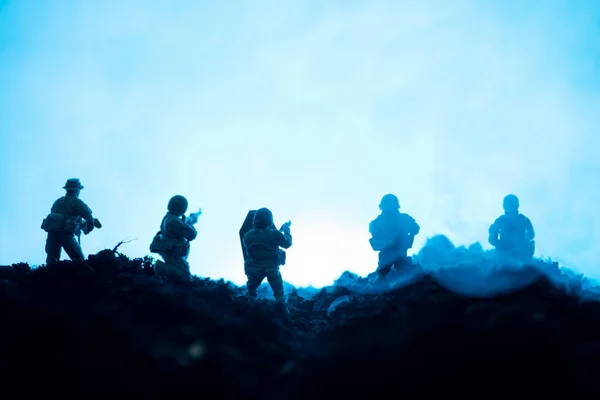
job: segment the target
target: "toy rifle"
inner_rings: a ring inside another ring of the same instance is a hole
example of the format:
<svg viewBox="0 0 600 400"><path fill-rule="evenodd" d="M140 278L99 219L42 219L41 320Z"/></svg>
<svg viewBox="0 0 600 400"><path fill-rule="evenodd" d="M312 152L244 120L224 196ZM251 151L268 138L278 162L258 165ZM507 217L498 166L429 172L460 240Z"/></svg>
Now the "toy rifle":
<svg viewBox="0 0 600 400"><path fill-rule="evenodd" d="M189 225L193 226L194 225L198 222L199 218L199 217L202 213L202 210L200 209L195 213L190 213L190 214L186 219L185 217L185 222Z"/></svg>
<svg viewBox="0 0 600 400"><path fill-rule="evenodd" d="M87 222L83 219L81 219L79 223L79 228L75 230L75 235L77 239L78 244L81 245L81 234L82 232L86 235L90 233L90 232L87 228ZM98 229L102 228L102 225L100 221L96 218L94 218L93 223L94 227Z"/></svg>
<svg viewBox="0 0 600 400"><path fill-rule="evenodd" d="M282 232L287 233L289 233L291 224L291 220L289 220L289 221L283 224L279 230Z"/></svg>

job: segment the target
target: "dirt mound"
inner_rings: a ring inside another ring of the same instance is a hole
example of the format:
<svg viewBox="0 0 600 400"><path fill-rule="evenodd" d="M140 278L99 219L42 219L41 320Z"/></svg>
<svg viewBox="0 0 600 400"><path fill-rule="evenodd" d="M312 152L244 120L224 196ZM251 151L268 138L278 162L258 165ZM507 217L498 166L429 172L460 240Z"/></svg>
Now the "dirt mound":
<svg viewBox="0 0 600 400"><path fill-rule="evenodd" d="M578 396L599 394L593 379L600 373L600 303L586 301L557 287L539 273L520 289L482 298L469 297L449 289L441 278L428 273L416 274L411 282L376 291L368 281L346 273L333 287L325 288L307 300L295 292L289 293L287 316L271 300L247 301L243 289L226 282L196 278L190 283L169 282L153 276L151 259L131 259L108 250L91 256L85 264L62 262L56 266L32 269L25 263L0 268L0 307L3 311L0 353L2 361L3 390L24 396L33 395L43 388L45 394L71 398L125 395L136 398L178 398L196 394L205 398L303 398L307 396L362 395L379 396L395 394L483 396L528 393Z"/></svg>

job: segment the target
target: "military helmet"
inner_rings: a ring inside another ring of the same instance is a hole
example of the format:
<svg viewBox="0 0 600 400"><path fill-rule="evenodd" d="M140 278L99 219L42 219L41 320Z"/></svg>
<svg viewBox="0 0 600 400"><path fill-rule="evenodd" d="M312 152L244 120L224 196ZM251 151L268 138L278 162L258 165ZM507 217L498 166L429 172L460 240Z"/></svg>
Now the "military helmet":
<svg viewBox="0 0 600 400"><path fill-rule="evenodd" d="M84 188L84 186L83 186L78 178L71 178L67 180L63 189L70 191L80 190Z"/></svg>
<svg viewBox="0 0 600 400"><path fill-rule="evenodd" d="M505 196L503 200L503 206L504 210L518 210L519 206L519 201L517 196L513 194L508 194L510 195Z"/></svg>
<svg viewBox="0 0 600 400"><path fill-rule="evenodd" d="M396 210L400 208L399 200L398 200L397 196L396 196L392 194L387 194L382 197L379 207L382 211L389 211Z"/></svg>
<svg viewBox="0 0 600 400"><path fill-rule="evenodd" d="M253 220L253 226L261 228L270 227L273 223L273 215L271 211L267 208L261 208L256 211Z"/></svg>
<svg viewBox="0 0 600 400"><path fill-rule="evenodd" d="M177 216L183 215L187 211L188 205L188 201L184 196L180 195L175 195L169 200L168 207L168 211Z"/></svg>

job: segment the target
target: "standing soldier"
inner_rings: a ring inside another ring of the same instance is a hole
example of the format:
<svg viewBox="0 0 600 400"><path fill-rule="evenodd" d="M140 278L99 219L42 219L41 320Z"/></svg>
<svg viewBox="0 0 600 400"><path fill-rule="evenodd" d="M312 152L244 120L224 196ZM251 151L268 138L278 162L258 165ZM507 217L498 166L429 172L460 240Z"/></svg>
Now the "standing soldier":
<svg viewBox="0 0 600 400"><path fill-rule="evenodd" d="M278 231L274 225L272 212L266 208L259 208L253 216L253 228L243 235L243 244L246 253L245 270L247 277L247 288L249 297L256 298L257 294L257 289L266 277L276 300L281 303L285 303L283 282L279 267L285 264L286 252L280 248L288 249L293 244L290 229L291 222L286 222Z"/></svg>
<svg viewBox="0 0 600 400"><path fill-rule="evenodd" d="M78 178L72 178L67 180L66 185L62 188L66 190L66 195L56 200L51 208L51 213L42 221L42 229L48 233L47 237L45 250L47 255L46 264L48 265L59 262L63 248L72 261L80 262L85 260L79 241L76 237L82 231L86 234L92 231L94 227L101 228L100 222L93 217L91 209L79 198L80 192L84 187Z"/></svg>
<svg viewBox="0 0 600 400"><path fill-rule="evenodd" d="M155 267L155 273L160 276L165 276L178 278L188 280L191 278L190 269L187 259L190 249L190 241L194 240L197 235L197 231L194 226L201 214L201 209L196 213L192 213L187 219L184 215L188 207L188 202L186 198L180 195L175 195L169 200L167 213L161 222L160 229L156 234L150 246L150 251L158 254L163 258L164 262L158 260Z"/></svg>
<svg viewBox="0 0 600 400"><path fill-rule="evenodd" d="M401 266L410 264L412 262L407 255L408 249L412 248L414 240L414 236L419 233L420 227L410 215L399 212L400 206L398 198L392 194L386 194L381 201L379 207L382 212L377 218L370 223L369 230L372 236L370 243L374 251L379 251L379 260L377 272L379 279L385 278L393 266L399 273Z"/></svg>
<svg viewBox="0 0 600 400"><path fill-rule="evenodd" d="M519 213L519 201L516 195L508 194L503 201L504 215L499 216L489 228L489 243L495 247L497 256L500 261L505 262L527 263L532 261L535 250L535 244L534 240L535 234L531 221L525 216Z"/></svg>

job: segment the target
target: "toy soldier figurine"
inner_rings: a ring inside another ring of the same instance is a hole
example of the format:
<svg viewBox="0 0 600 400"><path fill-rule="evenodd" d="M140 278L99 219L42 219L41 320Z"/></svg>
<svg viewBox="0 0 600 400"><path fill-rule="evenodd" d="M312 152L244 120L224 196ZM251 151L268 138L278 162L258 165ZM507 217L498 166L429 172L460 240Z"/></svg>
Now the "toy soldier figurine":
<svg viewBox="0 0 600 400"><path fill-rule="evenodd" d="M242 234L242 240L245 259L245 273L247 277L247 284L248 296L254 299L257 295L257 289L266 277L275 297L278 302L285 303L283 281L279 269L281 265L285 265L286 257L285 251L279 248L288 249L293 244L290 229L291 222L286 222L278 231L274 225L272 212L266 208L260 208L253 214L253 228Z"/></svg>
<svg viewBox="0 0 600 400"><path fill-rule="evenodd" d="M79 198L80 192L84 187L78 178L68 179L63 189L66 189L66 195L56 200L51 208L51 213L43 220L41 228L48 233L45 248L47 256L46 263L48 265L58 262L63 248L72 261L83 261L85 258L81 248L80 243L77 238L82 230L86 234L92 231L94 227L101 228L100 222L93 217L91 209Z"/></svg>
<svg viewBox="0 0 600 400"><path fill-rule="evenodd" d="M186 198L180 195L176 195L171 198L168 204L168 211L161 223L160 229L155 236L150 246L150 251L159 254L165 262L157 261L155 268L155 273L160 276L165 276L178 278L188 280L191 278L190 269L187 259L190 249L190 242L196 238L197 232L194 226L201 212L193 213L187 218L184 215L188 207L188 202Z"/></svg>
<svg viewBox="0 0 600 400"><path fill-rule="evenodd" d="M412 264L412 260L407 255L408 249L412 248L414 237L420 232L420 227L410 215L399 212L400 206L398 198L392 194L386 194L381 201L379 207L382 212L377 218L370 223L369 230L372 236L370 243L374 251L379 251L379 261L377 271L379 279L385 278L393 266L399 273L402 266Z"/></svg>
<svg viewBox="0 0 600 400"><path fill-rule="evenodd" d="M503 201L503 206L505 213L496 219L489 229L489 243L495 247L498 258L501 262L516 263L526 263L531 262L535 251L535 244L534 240L535 234L531 221L525 216L519 213L519 201L516 195L508 194Z"/></svg>

